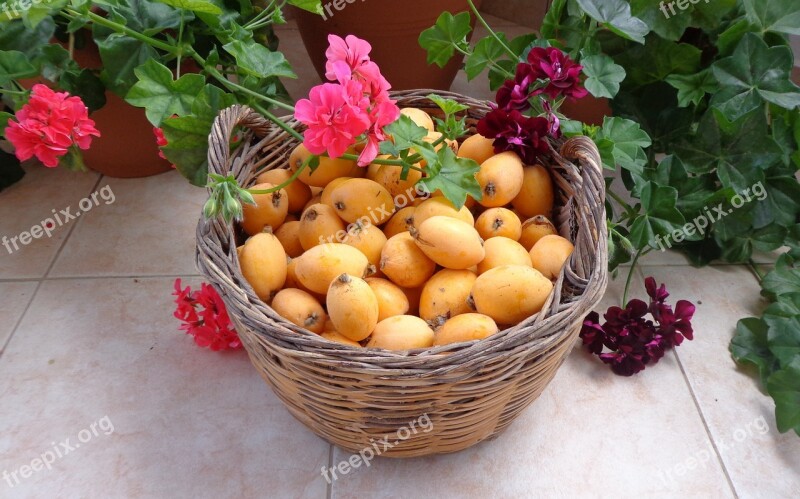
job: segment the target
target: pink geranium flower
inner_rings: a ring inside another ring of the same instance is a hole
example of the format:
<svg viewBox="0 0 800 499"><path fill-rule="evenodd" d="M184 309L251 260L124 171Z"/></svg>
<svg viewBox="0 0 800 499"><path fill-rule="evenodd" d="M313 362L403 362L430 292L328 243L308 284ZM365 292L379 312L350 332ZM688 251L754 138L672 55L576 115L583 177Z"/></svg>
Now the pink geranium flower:
<svg viewBox="0 0 800 499"><path fill-rule="evenodd" d="M71 96L65 92L56 92L44 85L38 84L33 87L29 101L17 111L15 119L10 119L4 135L14 145L17 158L24 161L36 156L46 167L56 167L61 159L73 145L85 150L90 147L93 136L99 137L100 133L95 127L95 122L88 117L88 109L79 97Z"/></svg>
<svg viewBox="0 0 800 499"><path fill-rule="evenodd" d="M400 110L395 101L388 99L377 102L372 106L370 114L371 125L367 137L366 145L359 156L358 165L364 167L369 166L379 154L380 142L387 140L387 136L382 129L398 119L400 115Z"/></svg>
<svg viewBox="0 0 800 499"><path fill-rule="evenodd" d="M353 80L341 84L326 83L312 88L309 98L298 101L295 110L295 117L309 127L304 134L304 144L312 154L320 155L326 153L332 158L337 158L343 155L370 126L370 119L367 109L370 102L364 97L361 85Z"/></svg>

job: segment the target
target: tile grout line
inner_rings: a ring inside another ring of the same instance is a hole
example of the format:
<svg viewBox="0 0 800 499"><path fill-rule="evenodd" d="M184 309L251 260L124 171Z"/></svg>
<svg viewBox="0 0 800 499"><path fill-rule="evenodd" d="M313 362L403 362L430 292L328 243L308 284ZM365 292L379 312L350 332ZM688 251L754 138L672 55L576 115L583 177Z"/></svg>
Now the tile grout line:
<svg viewBox="0 0 800 499"><path fill-rule="evenodd" d="M34 291L23 312L15 324L10 334L0 349L0 359L10 344L18 329L28 312L43 283L47 280L50 272L64 248L69 241L70 237L80 221L79 219L75 224L71 225L64 239L57 250L56 253L48 266L43 277L39 279ZM89 194L93 193L104 177L101 173Z"/></svg>
<svg viewBox="0 0 800 499"><path fill-rule="evenodd" d="M692 386L685 368L680 359L677 349L673 349L672 353L681 371L685 383L705 431L708 439L716 455L727 482L735 498L739 499L739 496L733 483L732 479L719 450L716 442L714 439L706 418L703 412L697 397ZM644 271L642 265L638 269L641 279L644 280Z"/></svg>
<svg viewBox="0 0 800 499"><path fill-rule="evenodd" d="M673 350L673 354L679 366L699 416L704 427L709 440L716 454L721 467L734 497L738 499L739 497L729 472L722 456L714 439L710 428L694 391L689 380L688 375L678 354L677 350Z"/></svg>
<svg viewBox="0 0 800 499"><path fill-rule="evenodd" d="M334 447L332 443L329 443L328 469L329 471L332 469L333 465L334 451ZM333 485L336 480L332 480L327 484L326 491L326 499L332 499Z"/></svg>

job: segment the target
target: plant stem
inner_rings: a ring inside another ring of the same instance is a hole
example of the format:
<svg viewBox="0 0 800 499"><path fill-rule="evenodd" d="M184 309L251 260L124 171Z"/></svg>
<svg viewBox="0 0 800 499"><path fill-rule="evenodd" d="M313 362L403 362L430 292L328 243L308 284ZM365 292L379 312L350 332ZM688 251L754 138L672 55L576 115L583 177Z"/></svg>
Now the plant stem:
<svg viewBox="0 0 800 499"><path fill-rule="evenodd" d="M624 290L622 301L622 308L626 308L628 301L628 295L633 275L635 271L638 261L642 255L643 249L639 249L632 262L629 272Z"/></svg>
<svg viewBox="0 0 800 499"><path fill-rule="evenodd" d="M493 69L498 72L503 74L508 78L515 78L515 75L499 65L496 61L492 60L490 63ZM467 51L456 45L452 45L455 49L455 50L467 57L471 57L473 53Z"/></svg>
<svg viewBox="0 0 800 499"><path fill-rule="evenodd" d="M508 53L513 60L519 60L519 54L517 54L506 45L505 43L490 26L482 16L474 4L472 0L467 1L476 17L493 38L495 38L506 52Z"/></svg>
<svg viewBox="0 0 800 499"><path fill-rule="evenodd" d="M111 29L115 31L152 46L160 49L173 55L179 55L179 48L140 33L125 26L98 15L92 12L88 12L88 18L94 23ZM73 16L81 16L80 12L68 8L64 11Z"/></svg>
<svg viewBox="0 0 800 499"><path fill-rule="evenodd" d="M179 47L181 47L183 35L184 27L184 18L183 11L181 8L180 13L180 20L179 31L177 40ZM183 54L183 50L179 50L177 57L176 70L176 79L179 79L181 75L181 63Z"/></svg>
<svg viewBox="0 0 800 499"><path fill-rule="evenodd" d="M760 281L763 281L764 277L765 277L763 273L760 271L755 263L751 258L748 262L748 265Z"/></svg>
<svg viewBox="0 0 800 499"><path fill-rule="evenodd" d="M309 156L297 170L293 174L291 177L281 184L273 187L269 189L263 190L248 189L249 193L254 195L265 194L270 194L278 191L289 186L293 182L300 176L303 171L307 168L314 156Z"/></svg>
<svg viewBox="0 0 800 499"><path fill-rule="evenodd" d="M202 65L207 72L221 83L230 89L241 92L268 103L272 106L284 109L293 113L295 110L293 106L286 104L275 99L270 98L240 85L229 80L215 68L207 65L205 60L193 51L192 55L197 62ZM272 116L270 113L264 112L263 114Z"/></svg>

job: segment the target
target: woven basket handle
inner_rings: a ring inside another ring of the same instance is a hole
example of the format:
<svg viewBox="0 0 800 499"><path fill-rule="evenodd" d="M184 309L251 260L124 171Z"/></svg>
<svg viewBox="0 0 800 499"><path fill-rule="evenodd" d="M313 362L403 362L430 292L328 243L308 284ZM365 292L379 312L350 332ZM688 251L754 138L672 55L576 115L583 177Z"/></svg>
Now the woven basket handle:
<svg viewBox="0 0 800 499"><path fill-rule="evenodd" d="M249 107L237 104L222 110L214 121L209 137L208 162L209 173L215 173L226 176L234 169L230 163L230 142L236 127L244 127L249 129L258 136L262 137L268 134L271 128L271 122Z"/></svg>

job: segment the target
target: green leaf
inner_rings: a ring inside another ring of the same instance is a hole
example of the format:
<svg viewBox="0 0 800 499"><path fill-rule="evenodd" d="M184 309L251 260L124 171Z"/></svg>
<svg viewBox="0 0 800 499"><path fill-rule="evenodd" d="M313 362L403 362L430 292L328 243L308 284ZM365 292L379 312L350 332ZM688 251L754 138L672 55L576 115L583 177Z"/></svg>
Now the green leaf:
<svg viewBox="0 0 800 499"><path fill-rule="evenodd" d="M25 175L25 172L20 165L19 161L14 155L0 149L0 192L7 187L17 182ZM7 117L0 116L0 135L6 126ZM9 114L0 112L0 115Z"/></svg>
<svg viewBox="0 0 800 499"><path fill-rule="evenodd" d="M322 11L321 0L288 0L288 4L295 6L313 13L321 13Z"/></svg>
<svg viewBox="0 0 800 499"><path fill-rule="evenodd" d="M222 14L222 10L211 2L204 0L154 0L156 1L180 9L192 11L198 13L213 14L215 15Z"/></svg>
<svg viewBox="0 0 800 499"><path fill-rule="evenodd" d="M453 115L459 112L464 111L470 109L470 107L462 104L452 99L447 99L440 96L436 94L430 94L426 96L426 97L433 102L447 115Z"/></svg>
<svg viewBox="0 0 800 499"><path fill-rule="evenodd" d="M659 82L671 75L678 74L692 74L698 72L701 68L701 61L702 51L698 48L687 43L678 43L670 42L654 35L649 35L646 45L634 45L614 58L616 62L626 68L627 75L623 88L633 88ZM641 63L647 61L646 65Z"/></svg>
<svg viewBox="0 0 800 499"><path fill-rule="evenodd" d="M759 27L762 32L771 31L789 34L800 35L800 4L793 0L743 0L743 2L748 19Z"/></svg>
<svg viewBox="0 0 800 499"><path fill-rule="evenodd" d="M195 97L203 90L205 83L205 78L198 74L185 74L177 80L173 80L173 74L168 68L154 60L149 60L141 66L135 69L135 73L139 80L131 89L126 97L126 101L135 106L144 108L148 119L156 128L167 118L173 115L183 116L189 113Z"/></svg>
<svg viewBox="0 0 800 499"><path fill-rule="evenodd" d="M41 22L33 29L28 28L22 22L3 23L0 32L0 50L7 51L16 50L22 52L32 59L36 57L44 46L48 45L55 32L55 22L51 19L46 19Z"/></svg>
<svg viewBox="0 0 800 499"><path fill-rule="evenodd" d="M284 56L281 52L273 52L263 45L254 41L246 42L235 40L224 45L223 48L229 53L234 56L240 69L249 74L260 78L281 77L296 78L297 76L292 70L291 66Z"/></svg>
<svg viewBox="0 0 800 499"><path fill-rule="evenodd" d="M722 112L728 120L733 121L762 106L764 100L785 108L791 109L800 106L800 88L789 80L793 64L792 50L786 46L769 47L763 40L753 33L748 33L731 56L717 61L712 67L713 74L719 82L721 90L713 98L711 104Z"/></svg>
<svg viewBox="0 0 800 499"><path fill-rule="evenodd" d="M679 193L679 198L677 204L678 209L683 213L687 220L693 219L701 215L704 208L713 205L716 201L711 200L717 188L717 182L715 176L709 175L689 175L684 164L677 155L669 155L654 167L649 167L644 170L640 182L637 178L637 185L632 192L639 197L641 189L650 180L657 184L675 187ZM703 237L706 234L698 234Z"/></svg>
<svg viewBox="0 0 800 499"><path fill-rule="evenodd" d="M495 62L501 60L506 54L505 50L500 42L494 37L488 36L483 38L476 44L473 52L467 60L465 66L465 70L468 80L472 80L478 76ZM509 44L504 34L498 32L498 36L504 40L504 43Z"/></svg>
<svg viewBox="0 0 800 499"><path fill-rule="evenodd" d="M762 283L763 289L768 293L779 298L784 295L800 293L800 268L796 268L788 257L785 255L778 260L775 270L766 275Z"/></svg>
<svg viewBox="0 0 800 499"><path fill-rule="evenodd" d="M641 196L643 214L635 220L631 227L631 243L638 248L644 248L649 245L655 248L660 248L656 238L666 236L685 224L685 219L676 207L678 192L674 187L661 186L649 181L642 191Z"/></svg>
<svg viewBox="0 0 800 499"><path fill-rule="evenodd" d="M620 117L605 117L602 127L597 137L601 141L605 140L613 143L612 155L614 162L622 167L640 174L648 158L643 149L651 145L651 140L647 133L642 130L638 123Z"/></svg>
<svg viewBox="0 0 800 499"><path fill-rule="evenodd" d="M59 81L59 87L73 95L80 97L91 112L99 109L106 105L105 87L100 79L89 69L85 69L78 72L71 71L63 74Z"/></svg>
<svg viewBox="0 0 800 499"><path fill-rule="evenodd" d="M740 363L751 364L757 367L762 383L766 385L767 380L777 366L776 359L769 349L767 338L768 326L763 320L756 318L747 318L739 321L735 335L730 344L730 350L736 362Z"/></svg>
<svg viewBox="0 0 800 499"><path fill-rule="evenodd" d="M783 433L792 430L800 437L800 358L796 358L787 368L776 372L770 377L767 383L767 391L772 396L775 401L776 407L776 418L778 430Z"/></svg>
<svg viewBox="0 0 800 499"><path fill-rule="evenodd" d="M38 2L34 2L24 13L23 17L25 25L30 28L35 28L39 23L48 18L51 18L51 13L63 8L68 4L67 0L39 0Z"/></svg>
<svg viewBox="0 0 800 499"><path fill-rule="evenodd" d="M427 52L427 64L436 64L440 67L444 67L454 55L457 47L460 51L466 51L469 47L466 36L471 32L470 19L470 14L465 11L454 16L448 12L443 12L439 17L434 26L422 32L419 38L419 43Z"/></svg>
<svg viewBox="0 0 800 499"><path fill-rule="evenodd" d="M118 95L125 96L136 81L135 68L149 61L158 59L158 53L150 46L138 41L124 36L113 35L96 42L98 46L103 66L101 77L107 88Z"/></svg>
<svg viewBox="0 0 800 499"><path fill-rule="evenodd" d="M577 0L577 2L584 11L591 17L611 30L618 35L638 43L644 44L644 38L650 31L649 27L640 19L632 15L630 5L623 0Z"/></svg>
<svg viewBox="0 0 800 499"><path fill-rule="evenodd" d="M399 119L385 128L386 133L392 136L393 141L384 141L381 145L381 152L384 154L389 154L398 158L403 151L407 151L422 141L428 135L428 130L419 126L406 115L401 115Z"/></svg>
<svg viewBox="0 0 800 499"><path fill-rule="evenodd" d="M764 190L763 197L755 207L756 225L759 227L774 223L784 226L789 226L795 223L800 212L800 184L794 176L781 174L773 174L773 170L768 170L763 183L756 187Z"/></svg>
<svg viewBox="0 0 800 499"><path fill-rule="evenodd" d="M193 185L205 186L208 176L208 137L215 118L221 110L233 105L236 101L234 95L227 93L212 85L206 85L201 92L193 102L191 115L177 118L169 118L165 120L162 126L168 145L162 148L165 155L176 167L182 175L188 179Z"/></svg>
<svg viewBox="0 0 800 499"><path fill-rule="evenodd" d="M692 27L701 28L710 32L716 31L723 22L727 14L737 6L737 0L720 0L692 2L686 10L681 10L677 2L670 0L662 2L655 2L651 0L630 0L632 14L640 18L654 31L663 38L672 41L677 41L682 37L687 28Z"/></svg>
<svg viewBox="0 0 800 499"><path fill-rule="evenodd" d="M448 147L443 147L438 153L438 161L427 164L428 177L419 180L431 194L439 189L449 201L459 210L464 205L468 195L479 201L482 197L481 189L475 176L481 168L474 160L459 157Z"/></svg>
<svg viewBox="0 0 800 499"><path fill-rule="evenodd" d="M181 21L181 11L167 5L149 0L110 0L103 3L109 11L109 16L112 20L147 36L152 36L167 30L177 28ZM94 25L93 30L96 41L106 37L112 33L109 29ZM183 14L185 20L192 16ZM93 2L97 4L102 2Z"/></svg>
<svg viewBox="0 0 800 499"><path fill-rule="evenodd" d="M691 75L679 75L677 74L666 77L665 81L678 90L678 103L680 107L687 107L691 104L698 106L701 102L707 93L715 93L718 89L718 83L710 70L707 69Z"/></svg>
<svg viewBox="0 0 800 499"><path fill-rule="evenodd" d="M765 315L764 322L769 326L768 339L769 350L774 354L782 368L786 368L796 358L800 358L800 316L795 316L790 318L777 316Z"/></svg>
<svg viewBox="0 0 800 499"><path fill-rule="evenodd" d="M8 85L11 81L24 78L29 78L35 76L39 73L36 67L31 64L26 55L18 51L0 51L0 86Z"/></svg>
<svg viewBox="0 0 800 499"><path fill-rule="evenodd" d="M62 75L66 72L70 70L77 72L79 71L77 64L70 58L69 52L60 45L56 44L51 44L43 47L40 54L34 61L36 66L40 68L39 73L46 79L53 82L58 82Z"/></svg>
<svg viewBox="0 0 800 499"><path fill-rule="evenodd" d="M614 63L613 59L605 55L593 55L582 59L580 63L584 66L583 71L587 78L585 82L585 87L593 96L597 97L614 98L619 91L620 83L626 78L626 73L624 68Z"/></svg>

